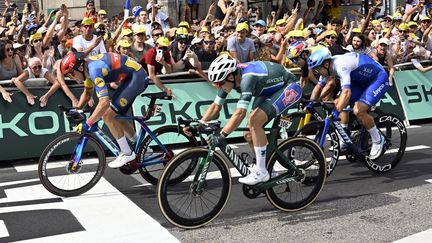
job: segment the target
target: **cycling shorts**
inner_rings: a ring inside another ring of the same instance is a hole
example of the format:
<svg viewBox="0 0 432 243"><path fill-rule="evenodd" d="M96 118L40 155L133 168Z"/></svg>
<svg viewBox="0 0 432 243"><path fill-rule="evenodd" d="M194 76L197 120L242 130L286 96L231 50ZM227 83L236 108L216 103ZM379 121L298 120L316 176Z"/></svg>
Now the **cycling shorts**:
<svg viewBox="0 0 432 243"><path fill-rule="evenodd" d="M143 68L140 69L140 70L133 72L131 78L124 80L115 92L111 98L110 106L116 113L120 115L124 115L129 109L137 96L139 95L147 88L149 80Z"/></svg>
<svg viewBox="0 0 432 243"><path fill-rule="evenodd" d="M300 86L295 83L287 83L278 91L272 94L268 97L256 97L252 107L252 109L259 108L263 110L266 114L269 121L274 118L278 115L281 114L299 101L302 95L302 91Z"/></svg>
<svg viewBox="0 0 432 243"><path fill-rule="evenodd" d="M362 87L358 85L351 85L351 95L350 99L349 104L353 105L357 100L371 107L380 101L388 90L389 88L388 74L383 70L377 74L374 81L369 85L365 87Z"/></svg>

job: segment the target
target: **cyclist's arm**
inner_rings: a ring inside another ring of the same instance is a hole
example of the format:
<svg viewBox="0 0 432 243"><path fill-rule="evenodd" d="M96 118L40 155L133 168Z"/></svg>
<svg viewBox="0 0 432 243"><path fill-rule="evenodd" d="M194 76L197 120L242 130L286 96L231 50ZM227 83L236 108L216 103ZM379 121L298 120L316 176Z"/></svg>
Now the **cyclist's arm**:
<svg viewBox="0 0 432 243"><path fill-rule="evenodd" d="M330 77L327 83L324 87L321 93L320 98L321 99L323 99L327 97L332 93L336 86L336 81L334 77Z"/></svg>
<svg viewBox="0 0 432 243"><path fill-rule="evenodd" d="M80 97L78 104L76 107L76 108L80 109L84 107L89 101L91 99L94 88L92 87L87 87L85 86L84 90Z"/></svg>
<svg viewBox="0 0 432 243"><path fill-rule="evenodd" d="M219 89L216 97L214 101L209 107L204 115L201 120L204 121L209 121L217 118L222 107L222 106L225 102L226 96L227 98L227 93L221 89Z"/></svg>
<svg viewBox="0 0 432 243"><path fill-rule="evenodd" d="M351 96L351 89L349 88L344 88L341 93L341 94L338 99L337 99L335 104L335 108L340 112L348 105L349 100Z"/></svg>
<svg viewBox="0 0 432 243"><path fill-rule="evenodd" d="M88 119L89 120L93 122L95 122L97 121L106 113L107 109L110 109L110 103L109 96L101 96L103 97L99 97L99 100L97 105L94 111Z"/></svg>
<svg viewBox="0 0 432 243"><path fill-rule="evenodd" d="M240 108L238 107L232 115L228 122L224 127L222 130L224 133L229 134L238 128L241 123L242 122L246 115L246 109Z"/></svg>
<svg viewBox="0 0 432 243"><path fill-rule="evenodd" d="M329 78L330 77L324 78L321 75L319 81L315 86L312 92L311 96L311 100L315 102L319 101L320 96L321 98L321 93L323 88L326 84Z"/></svg>

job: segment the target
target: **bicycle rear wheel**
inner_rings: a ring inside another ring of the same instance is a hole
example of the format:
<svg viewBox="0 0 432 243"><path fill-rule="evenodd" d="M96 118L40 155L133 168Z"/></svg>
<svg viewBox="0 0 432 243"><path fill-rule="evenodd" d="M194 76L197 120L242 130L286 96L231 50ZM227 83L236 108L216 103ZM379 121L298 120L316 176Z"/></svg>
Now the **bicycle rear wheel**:
<svg viewBox="0 0 432 243"><path fill-rule="evenodd" d="M208 165L208 172L201 190L196 190L197 184L193 182L196 174L200 173L200 165L196 166L190 175L181 182L177 183L171 183L172 178L177 178L179 174L183 174L182 164L192 160L196 160L201 161L207 158L208 153L208 149L202 148L192 148L176 156L168 165L164 171L159 181L157 188L157 194L159 206L163 215L169 222L178 227L186 229L191 229L200 227L206 225L219 215L227 203L231 190L231 179L229 169L220 154L214 152L213 158ZM177 171L180 167L180 172Z"/></svg>
<svg viewBox="0 0 432 243"><path fill-rule="evenodd" d="M339 138L335 130L331 125L329 128L326 137L326 141L324 141L324 146L322 149L324 153L327 163L327 177L332 173L338 162L341 153L340 144ZM324 122L320 121L314 121L305 125L295 133L294 137L307 137L315 141L319 144L321 139L322 134L324 129ZM302 165L297 163L296 165L301 168L306 167Z"/></svg>
<svg viewBox="0 0 432 243"><path fill-rule="evenodd" d="M384 152L381 156L374 160L366 159L366 165L368 169L376 173L384 173L389 171L393 169L400 161L404 154L406 148L407 138L407 132L406 128L401 119L394 115L390 114L382 114L378 117L374 119L377 127L385 138L384 148ZM367 131L362 142L362 148L369 153L372 144L370 136Z"/></svg>
<svg viewBox="0 0 432 243"><path fill-rule="evenodd" d="M61 136L52 141L43 151L39 160L38 169L39 178L43 186L50 192L58 196L67 197L76 196L84 193L91 189L99 180L102 176L104 172L106 163L104 151L98 141L92 137L88 135L88 141L85 148L82 153L80 162L76 168L71 167L73 164L72 159L74 155L72 154L76 146L81 142L82 136L76 133L69 133Z"/></svg>
<svg viewBox="0 0 432 243"><path fill-rule="evenodd" d="M156 142L155 140L148 135L143 141L138 151L137 156L140 162L151 156L156 156L155 160L161 162L159 163L151 164L140 167L139 171L141 175L145 180L154 185L157 185L159 179L165 167L170 160L178 154L188 148L198 147L198 143L194 136L188 137L182 130L178 133L178 127L169 125L158 128L152 132L160 142L170 151L167 155ZM171 178L173 184L185 179L191 172L196 165L196 160L191 160L189 163L181 165L185 172L179 173L177 178Z"/></svg>
<svg viewBox="0 0 432 243"><path fill-rule="evenodd" d="M284 154L285 157L291 159L291 163L294 164L294 160L308 161L310 166L301 169L304 174L303 178L300 181L293 178L288 180L284 183L278 184L266 191L266 195L271 204L278 209L285 211L295 211L303 209L312 203L318 196L324 185L326 177L326 164L324 154L318 145L310 139L301 137L297 137L289 139L280 145L279 145L277 149ZM267 168L272 178L286 173L294 176L295 171L287 169L287 166L283 165L285 162L275 150L270 157Z"/></svg>

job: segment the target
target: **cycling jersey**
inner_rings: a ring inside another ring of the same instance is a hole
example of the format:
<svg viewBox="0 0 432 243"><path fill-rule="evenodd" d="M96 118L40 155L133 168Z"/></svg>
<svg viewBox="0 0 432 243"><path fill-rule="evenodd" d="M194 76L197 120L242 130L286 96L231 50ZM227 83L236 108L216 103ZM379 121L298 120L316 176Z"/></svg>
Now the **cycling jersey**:
<svg viewBox="0 0 432 243"><path fill-rule="evenodd" d="M243 63L238 65L241 77L240 86L236 87L236 91L240 93L240 97L236 108L246 109L249 107L252 97L256 97L253 108L258 107L262 108L267 113L269 120L282 112L288 107L297 101L301 96L301 88L290 86L287 84L297 81L296 75L294 75L283 66L272 62L264 61ZM219 105L223 105L227 94L223 89L219 89L216 98L214 102Z"/></svg>
<svg viewBox="0 0 432 243"><path fill-rule="evenodd" d="M342 55L337 55L332 58L333 68L333 75L340 80L342 89L351 89L351 93L350 104L351 104L358 100L370 106L374 105L382 98L389 88L388 79L388 75L382 66L377 62L368 56L366 55L352 52ZM324 86L327 81L328 81L329 77L324 78L321 76L319 81L319 85Z"/></svg>
<svg viewBox="0 0 432 243"><path fill-rule="evenodd" d="M118 114L124 114L132 104L136 97L138 95L145 90L148 84L147 76L142 66L132 59L126 56L114 53L106 53L93 56L91 56L87 59L88 63L88 71L90 76L91 77L84 82L85 87L90 88L95 88L96 93L99 98L109 96L108 92L107 83L116 82L121 84L111 98L111 106Z"/></svg>

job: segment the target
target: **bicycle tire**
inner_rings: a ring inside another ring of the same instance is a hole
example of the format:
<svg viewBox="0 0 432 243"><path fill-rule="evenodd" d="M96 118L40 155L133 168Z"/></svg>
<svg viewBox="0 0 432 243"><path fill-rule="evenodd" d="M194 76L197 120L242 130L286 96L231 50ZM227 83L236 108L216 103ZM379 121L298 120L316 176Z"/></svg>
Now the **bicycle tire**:
<svg viewBox="0 0 432 243"><path fill-rule="evenodd" d="M195 193L191 190L194 186L193 179L198 172L194 170L188 179L176 184L170 183L170 177L176 170L176 168L189 159L207 158L208 152L208 148L192 148L181 153L174 158L168 165L164 171L159 181L157 188L157 196L160 209L165 218L172 224L183 229L192 229L201 227L209 223L219 215L227 204L231 191L232 184L231 180L230 171L223 158L219 153L215 152L213 158L208 167L209 168L205 184L205 190L200 194ZM196 211L194 218L192 214L192 206L194 202L197 207L197 202L201 204L201 209L202 213L200 216ZM211 203L209 198L205 197L210 196L217 199L211 206L206 205ZM187 204L186 200L190 199L189 203L190 207L182 210L181 206ZM182 205L177 205L175 199L179 199ZM209 212L204 212L204 206L206 206ZM202 199L207 200L204 205ZM183 192L184 196L178 196ZM196 166L197 170L201 166ZM188 212L192 217L188 217Z"/></svg>
<svg viewBox="0 0 432 243"><path fill-rule="evenodd" d="M381 156L374 160L366 158L365 163L368 169L376 173L380 174L391 171L394 167L395 168L402 158L405 152L407 141L407 131L405 126L400 118L395 115L391 114L381 114L375 119L375 123L377 127L386 138L384 146L384 151ZM368 132L362 142L362 150L370 151L371 140ZM395 135L400 135L400 140L395 139ZM396 153L395 153L394 149L394 145L398 146ZM398 133L394 133L393 134L394 130L398 130ZM398 129L392 129L392 128L396 127ZM393 157L392 154L395 154Z"/></svg>
<svg viewBox="0 0 432 243"><path fill-rule="evenodd" d="M163 143L163 135L167 135L168 133L172 133L172 135L168 135L169 138L173 138L176 136L181 136L183 137L182 141L187 141L186 143L176 144L163 144L167 149L171 151L180 150L198 146L198 143L195 137L191 136L192 137L187 136L182 130L178 134L178 126L170 125L157 128L153 132L156 137ZM142 177L148 182L156 186L160 177L166 165L170 161L165 161L157 164L140 167L139 171ZM157 153L160 148L156 143L152 143L153 140L148 134L141 144L138 150L137 154L137 158L142 161L147 151L149 145L152 149L152 153ZM185 173L180 174L178 178L173 178L172 183L176 183L178 181L183 181L190 173L194 168L194 166L197 164L192 161L185 169ZM171 158L172 159L177 153L173 153Z"/></svg>
<svg viewBox="0 0 432 243"><path fill-rule="evenodd" d="M305 176L302 181L288 181L283 184L279 184L265 191L266 197L273 206L283 211L297 211L303 209L315 201L324 186L326 178L326 164L324 154L318 145L313 141L307 138L301 137L295 137L289 139L277 147L281 152L288 151L289 154L293 147L302 147L308 149L313 157L307 158L315 161L314 165L304 169ZM275 151L271 154L267 168L272 178L274 173L281 173L281 169L286 169L280 165L278 161L281 160L279 155ZM288 202L287 200L300 195L306 195L304 198L298 199L292 202ZM304 192L307 188L310 193L300 193L292 191L296 188ZM309 174L309 172L318 172L313 175ZM280 191L275 189L276 187L283 189ZM314 183L311 189L311 183ZM286 173L290 173L288 170Z"/></svg>
<svg viewBox="0 0 432 243"><path fill-rule="evenodd" d="M330 143L325 143L322 149L325 155L325 158L330 158L327 164L327 176L329 176L334 170L339 160L339 157L341 153L339 137L337 133L333 127L329 126L328 134L327 139L330 139ZM316 136L318 136L316 141L319 145L321 136L323 131L324 125L324 121L312 121L305 125L294 134L294 137L308 137L314 140Z"/></svg>
<svg viewBox="0 0 432 243"><path fill-rule="evenodd" d="M93 188L103 175L106 165L106 159L104 150L98 140L91 136L88 136L88 141L86 147L86 151L81 155L82 159L80 163L79 168L76 172L71 171L70 166L70 159L64 161L63 159L71 157L71 154L66 154L72 152L75 146L82 138L82 136L76 133L69 133L58 137L51 142L43 151L39 160L38 167L38 173L41 183L48 191L57 196L68 197L77 196L82 194ZM54 182L57 181L59 174L66 171L68 175L62 184L66 186L66 181L67 180L71 179L74 185L77 181L85 179L84 177L87 177L85 172L90 173L90 179L80 187L72 189L68 188L60 188L59 185L55 185ZM90 156L90 160L84 164L84 156ZM94 155L97 159L97 164L96 166L92 163ZM92 177L92 172L87 172L94 168L96 171ZM90 147L95 150L89 151ZM82 171L83 175L79 175ZM72 144L68 145L70 141ZM52 168L46 168L52 166Z"/></svg>

